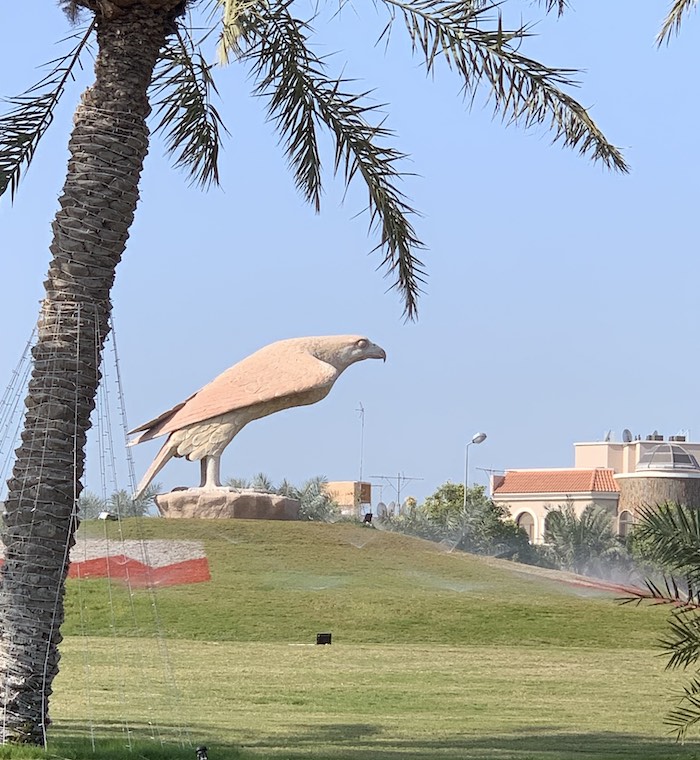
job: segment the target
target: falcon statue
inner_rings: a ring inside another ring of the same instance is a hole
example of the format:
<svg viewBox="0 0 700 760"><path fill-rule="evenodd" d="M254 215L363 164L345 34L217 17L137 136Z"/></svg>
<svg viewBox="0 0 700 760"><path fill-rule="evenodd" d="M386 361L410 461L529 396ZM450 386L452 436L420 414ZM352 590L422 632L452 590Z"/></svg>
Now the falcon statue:
<svg viewBox="0 0 700 760"><path fill-rule="evenodd" d="M225 448L245 425L254 420L288 408L316 403L326 397L340 374L353 363L371 358L386 360L385 351L365 337L354 335L341 335L287 339L268 345L231 367L189 398L152 420L132 430L130 434L137 433L130 446L167 434L165 442L141 481L134 496L139 497L171 457L184 457L190 461L201 460L201 488L210 489L220 488L220 457Z"/></svg>

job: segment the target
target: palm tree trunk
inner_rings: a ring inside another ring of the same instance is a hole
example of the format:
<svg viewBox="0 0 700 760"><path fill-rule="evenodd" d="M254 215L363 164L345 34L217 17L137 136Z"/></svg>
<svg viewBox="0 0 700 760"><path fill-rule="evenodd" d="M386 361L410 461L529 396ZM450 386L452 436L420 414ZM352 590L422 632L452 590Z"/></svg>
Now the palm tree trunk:
<svg viewBox="0 0 700 760"><path fill-rule="evenodd" d="M82 488L85 442L100 376L99 365L111 310L110 293L117 265L124 251L138 199L138 185L150 135L145 122L150 110L147 93L159 51L173 28L176 2L143 0L120 9L109 2L110 14L97 18L98 51L94 85L84 93L76 113L69 148L68 172L53 226L52 255L40 318L22 440L8 488L3 539L7 551L0 584L1 742L45 743L49 700L59 663L60 627L64 618L63 601L69 549L77 523L76 502Z"/></svg>

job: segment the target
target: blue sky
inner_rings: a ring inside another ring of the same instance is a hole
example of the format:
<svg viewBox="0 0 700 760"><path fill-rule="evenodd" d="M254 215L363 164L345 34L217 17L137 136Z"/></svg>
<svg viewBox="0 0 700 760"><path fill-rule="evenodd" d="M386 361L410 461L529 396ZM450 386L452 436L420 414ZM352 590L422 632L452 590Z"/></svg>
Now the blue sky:
<svg viewBox="0 0 700 760"><path fill-rule="evenodd" d="M486 483L485 469L572 465L574 441L601 439L606 430L673 434L684 428L700 438L700 415L694 393L699 370L696 346L698 271L697 211L698 179L697 17L688 18L681 36L660 50L653 46L667 3L580 1L561 19L543 18L525 51L550 65L584 69L576 94L612 141L623 148L633 173L621 177L551 143L546 131L505 127L479 99L470 111L459 97L459 82L444 68L429 80L398 32L386 52L372 45L382 21L370 3L317 30L322 51L384 104L398 146L412 156L403 189L423 215L416 228L429 247L424 257L429 276L417 323L404 324L399 297L376 270L379 261L368 233L361 186L346 195L341 182L333 180L330 153L322 213L318 216L299 198L261 101L250 98L245 74L234 65L221 73L219 108L231 133L222 158L223 189L201 193L171 168L156 138L145 166L140 205L114 291L114 314L129 421L134 427L187 396L239 359L273 340L304 334L363 333L386 348L389 360L352 366L322 403L252 423L232 442L222 461L223 474L250 476L260 471L297 482L320 473L337 480L357 477L360 463L359 402L366 408L363 474L418 477L402 493L424 497L444 481L463 479L465 442L482 429L489 439L470 449L470 481ZM50 227L63 180L72 111L91 74L89 60L82 78L70 89L13 205L0 201L1 378L10 378L35 321L49 258ZM30 0L0 8L2 95L16 95L39 78L38 65L56 56L69 26L53 3ZM169 464L160 477L165 486L196 483L198 466L179 462ZM508 0L508 13L533 19L542 15L537 5ZM145 469L158 447L154 441L135 449L137 475ZM94 451L88 463L88 487L98 489ZM386 485L383 500L396 497Z"/></svg>

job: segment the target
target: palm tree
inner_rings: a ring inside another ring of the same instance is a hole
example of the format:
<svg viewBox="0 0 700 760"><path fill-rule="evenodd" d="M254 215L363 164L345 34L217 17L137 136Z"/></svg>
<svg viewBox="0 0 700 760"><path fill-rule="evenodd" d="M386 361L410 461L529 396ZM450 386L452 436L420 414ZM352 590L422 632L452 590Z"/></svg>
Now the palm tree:
<svg viewBox="0 0 700 760"><path fill-rule="evenodd" d="M250 482L248 479L239 477L232 477L224 480L224 485L230 488L239 489L246 489L250 488Z"/></svg>
<svg viewBox="0 0 700 760"><path fill-rule="evenodd" d="M161 484L152 482L141 496L135 498L123 489L113 492L108 498L104 498L91 491L83 490L78 500L78 508L81 520L98 518L100 514L106 511L120 518L135 517L143 517L155 503L155 498L162 488Z"/></svg>
<svg viewBox="0 0 700 760"><path fill-rule="evenodd" d="M616 534L613 519L608 512L592 504L587 505L578 516L572 504L567 504L550 510L546 517L544 539L547 546L547 552L556 566L561 569L583 574L596 575L625 558L626 553Z"/></svg>
<svg viewBox="0 0 700 760"><path fill-rule="evenodd" d="M328 479L324 476L316 476L306 481L299 489L294 489L297 494L294 498L298 498L300 503L299 514L300 519L312 521L331 522L339 516L339 505L327 490Z"/></svg>
<svg viewBox="0 0 700 760"><path fill-rule="evenodd" d="M270 493L276 493L275 489L271 479L264 473L260 472L255 475L252 479L249 487L255 490Z"/></svg>
<svg viewBox="0 0 700 760"><path fill-rule="evenodd" d="M237 61L249 68L255 93L267 100L269 116L277 126L299 190L317 210L320 206L321 184L318 131L325 126L335 146L334 168L348 185L357 179L367 187L369 220L376 233L384 270L402 295L406 316L414 319L424 271L418 255L423 246L412 225L413 210L400 190L402 153L388 144L391 134L366 94L350 92L348 80L330 74L327 61L311 48L312 19L297 17L291 0L59 0L73 22L87 20L72 50L53 64L45 78L10 102L10 111L0 118L0 193L14 194L91 40L96 39L95 81L83 94L75 114L65 182L53 226L52 255L39 322L22 440L8 487L3 538L7 550L0 592L0 670L3 674L1 742L45 743L51 685L57 672L68 552L73 540L84 465L84 447L100 376L99 363L109 326L110 292L134 216L143 161L149 146L148 118L155 103L155 128L163 133L174 162L204 187L216 182L221 120L209 99L215 90L214 67L205 61L206 33L196 40L193 29L206 25L218 38L221 61ZM598 129L586 110L566 92L575 72L547 67L520 52L530 28L504 29L495 0L382 0L386 34L403 25L413 50L431 75L441 60L457 74L469 99L483 82L497 112L512 122L549 125L555 140L622 172L628 170L623 158Z"/></svg>
<svg viewBox="0 0 700 760"><path fill-rule="evenodd" d="M671 611L668 633L658 643L668 657L667 668L687 668L697 664L700 659L700 512L698 508L668 502L640 510L639 521L632 530L635 543L642 552L642 558L664 573L663 582L649 578L646 582L647 589L625 602L649 601L655 604L668 604ZM683 739L689 730L700 723L700 670L696 669L695 674L684 688L676 706L670 711L665 720L676 732L679 739Z"/></svg>

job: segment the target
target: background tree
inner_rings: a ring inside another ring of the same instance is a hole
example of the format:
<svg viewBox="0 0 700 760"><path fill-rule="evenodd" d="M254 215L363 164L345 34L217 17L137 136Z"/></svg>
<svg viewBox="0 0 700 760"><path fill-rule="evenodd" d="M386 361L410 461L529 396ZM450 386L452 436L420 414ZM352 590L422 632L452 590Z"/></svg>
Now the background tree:
<svg viewBox="0 0 700 760"><path fill-rule="evenodd" d="M331 522L339 517L340 512L338 504L329 493L327 489L328 479L324 476L315 476L305 482L298 491L298 498L300 502L300 518L305 520Z"/></svg>
<svg viewBox="0 0 700 760"><path fill-rule="evenodd" d="M310 43L313 17L299 18L292 2L220 0L59 0L72 20L88 20L73 50L53 63L43 80L9 101L9 111L0 118L0 192L14 194L93 36L96 41L95 78L78 103L69 145L68 170L53 227L52 254L39 323L23 433L8 490L3 540L7 548L0 590L0 666L4 676L0 741L45 743L51 685L57 672L67 554L78 520L76 505L82 488L85 442L100 376L99 366L111 314L110 291L129 233L139 195L139 181L151 134L146 123L155 102L155 128L163 133L175 164L204 186L217 182L221 121L211 101L214 67L207 63L206 40L218 37L221 61L238 61L249 69L254 93L266 101L271 120L276 124L300 193L318 210L322 192L319 129L326 128L334 149L334 168L346 185L358 180L366 185L370 223L377 236L382 266L402 295L406 316L414 318L424 270L418 254L423 246L412 225L413 210L399 188L404 155L388 143L392 136L377 108L363 93L351 92L349 80L328 71L329 60L316 54ZM622 172L628 168L618 150L608 142L584 108L567 93L575 72L550 68L522 54L530 30L526 25L508 30L500 19L496 0L456 3L443 0L382 0L379 37L403 27L414 53L432 75L441 61L459 77L468 100L482 83L497 112L510 122L548 126L555 140Z"/></svg>
<svg viewBox="0 0 700 760"><path fill-rule="evenodd" d="M546 554L559 569L587 575L604 575L624 563L627 558L626 550L616 533L614 520L610 514L596 505L588 504L578 516L572 504L567 504L550 510L546 517L544 538L546 546Z"/></svg>
<svg viewBox="0 0 700 760"><path fill-rule="evenodd" d="M255 475L250 482L249 487L259 491L272 493L276 491L271 479L264 473L260 472Z"/></svg>
<svg viewBox="0 0 700 760"><path fill-rule="evenodd" d="M478 485L468 488L465 507L464 485L448 482L442 485L420 505L413 508L396 517L390 517L385 521L387 527L431 540L446 541L454 548L473 553L495 555L528 562L534 559L526 533L510 519L508 511L487 497L483 486Z"/></svg>
<svg viewBox="0 0 700 760"><path fill-rule="evenodd" d="M155 503L155 496L162 491L162 483L152 483L139 498L135 498L125 490L117 490L106 498L101 497L91 491L86 490L82 492L78 501L78 508L81 519L97 519L102 512L108 512L121 518L146 516Z"/></svg>
<svg viewBox="0 0 700 760"><path fill-rule="evenodd" d="M250 481L245 478L236 477L232 477L224 480L223 484L228 487L238 489L246 489L250 487Z"/></svg>
<svg viewBox="0 0 700 760"><path fill-rule="evenodd" d="M264 473L258 473L251 481L241 478L230 478L225 481L226 485L237 488L250 488L298 500L300 503L299 518L303 520L331 522L338 518L340 511L339 506L327 490L328 479L324 476L314 476L298 487L286 479L281 482L279 486L275 486L270 478Z"/></svg>

